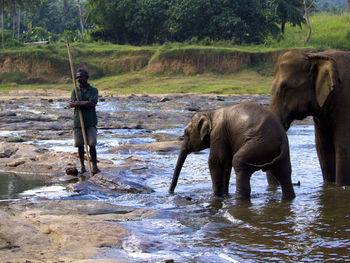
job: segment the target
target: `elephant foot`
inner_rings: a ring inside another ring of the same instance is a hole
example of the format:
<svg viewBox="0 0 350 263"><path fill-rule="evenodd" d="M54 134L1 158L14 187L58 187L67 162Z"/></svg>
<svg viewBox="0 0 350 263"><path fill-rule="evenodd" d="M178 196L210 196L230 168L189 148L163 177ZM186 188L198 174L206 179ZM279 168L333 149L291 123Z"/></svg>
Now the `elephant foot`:
<svg viewBox="0 0 350 263"><path fill-rule="evenodd" d="M296 196L294 192L294 191L290 193L283 193L282 198L282 200L293 200Z"/></svg>
<svg viewBox="0 0 350 263"><path fill-rule="evenodd" d="M266 174L266 176L269 187L274 188L278 188L276 187L280 186L280 184L276 178L274 177L270 171L267 171Z"/></svg>
<svg viewBox="0 0 350 263"><path fill-rule="evenodd" d="M235 197L234 195L235 199L244 200L249 200L250 198L250 194L245 193L241 193L237 192L239 193L236 192Z"/></svg>

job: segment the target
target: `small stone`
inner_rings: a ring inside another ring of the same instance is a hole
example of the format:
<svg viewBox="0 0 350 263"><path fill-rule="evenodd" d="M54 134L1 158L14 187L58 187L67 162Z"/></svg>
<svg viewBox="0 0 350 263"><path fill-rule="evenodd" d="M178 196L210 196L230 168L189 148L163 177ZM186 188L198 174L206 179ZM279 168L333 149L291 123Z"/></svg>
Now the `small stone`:
<svg viewBox="0 0 350 263"><path fill-rule="evenodd" d="M200 110L200 108L196 106L190 106L185 109L191 112L195 112Z"/></svg>
<svg viewBox="0 0 350 263"><path fill-rule="evenodd" d="M165 102L170 101L170 99L166 97L164 97L160 99L160 102Z"/></svg>
<svg viewBox="0 0 350 263"><path fill-rule="evenodd" d="M71 175L76 176L78 175L78 171L77 168L73 167L69 167L68 169L67 167L65 171L67 175Z"/></svg>

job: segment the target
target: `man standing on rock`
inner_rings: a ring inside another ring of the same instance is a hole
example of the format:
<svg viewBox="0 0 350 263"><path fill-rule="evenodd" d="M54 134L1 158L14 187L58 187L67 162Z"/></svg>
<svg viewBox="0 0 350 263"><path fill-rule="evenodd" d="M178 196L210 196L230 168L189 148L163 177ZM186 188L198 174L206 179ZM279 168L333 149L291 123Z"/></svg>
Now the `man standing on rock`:
<svg viewBox="0 0 350 263"><path fill-rule="evenodd" d="M83 69L79 69L76 74L77 79L79 83L78 93L79 101L76 100L75 90L73 89L71 93L71 98L70 107L74 107L73 135L74 141L74 147L78 147L78 152L81 165L81 173L84 173L86 171L84 163L84 142L82 133L81 128L78 109L82 110L82 113L85 129L86 136L93 167L92 173L95 174L101 171L97 168L97 155L96 151L97 137L97 117L95 108L98 101L98 90L90 85L88 82L88 78L89 76L87 71Z"/></svg>

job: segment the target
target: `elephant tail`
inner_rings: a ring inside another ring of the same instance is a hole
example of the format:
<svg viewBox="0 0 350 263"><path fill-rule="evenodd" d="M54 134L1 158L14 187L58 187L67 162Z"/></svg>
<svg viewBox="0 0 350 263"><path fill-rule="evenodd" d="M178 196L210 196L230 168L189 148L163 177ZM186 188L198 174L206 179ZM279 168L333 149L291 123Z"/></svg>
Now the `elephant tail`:
<svg viewBox="0 0 350 263"><path fill-rule="evenodd" d="M275 165L278 161L282 160L288 154L289 149L289 145L288 140L286 136L283 136L282 139L282 143L281 143L279 155L274 158L274 159L267 163L261 164L256 164L246 163L249 165L256 168L258 170L266 171L271 169L271 167Z"/></svg>

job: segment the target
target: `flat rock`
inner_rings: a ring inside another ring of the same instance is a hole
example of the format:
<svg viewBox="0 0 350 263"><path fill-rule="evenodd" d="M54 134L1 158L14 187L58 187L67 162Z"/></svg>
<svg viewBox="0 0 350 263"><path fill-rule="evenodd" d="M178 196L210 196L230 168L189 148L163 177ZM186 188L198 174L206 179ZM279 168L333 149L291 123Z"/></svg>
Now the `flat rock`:
<svg viewBox="0 0 350 263"><path fill-rule="evenodd" d="M114 248L119 246L121 238L129 233L115 222L153 217L156 211L130 208L105 203L97 201L85 200L48 200L37 202L22 201L6 205L0 206L0 256L3 262L119 262L111 259L90 261L92 257L106 249Z"/></svg>
<svg viewBox="0 0 350 263"><path fill-rule="evenodd" d="M166 141L162 142L156 142L144 144L127 144L115 147L109 150L109 152L114 153L126 151L138 151L142 150L152 152L171 152L179 150L181 146L182 141Z"/></svg>

